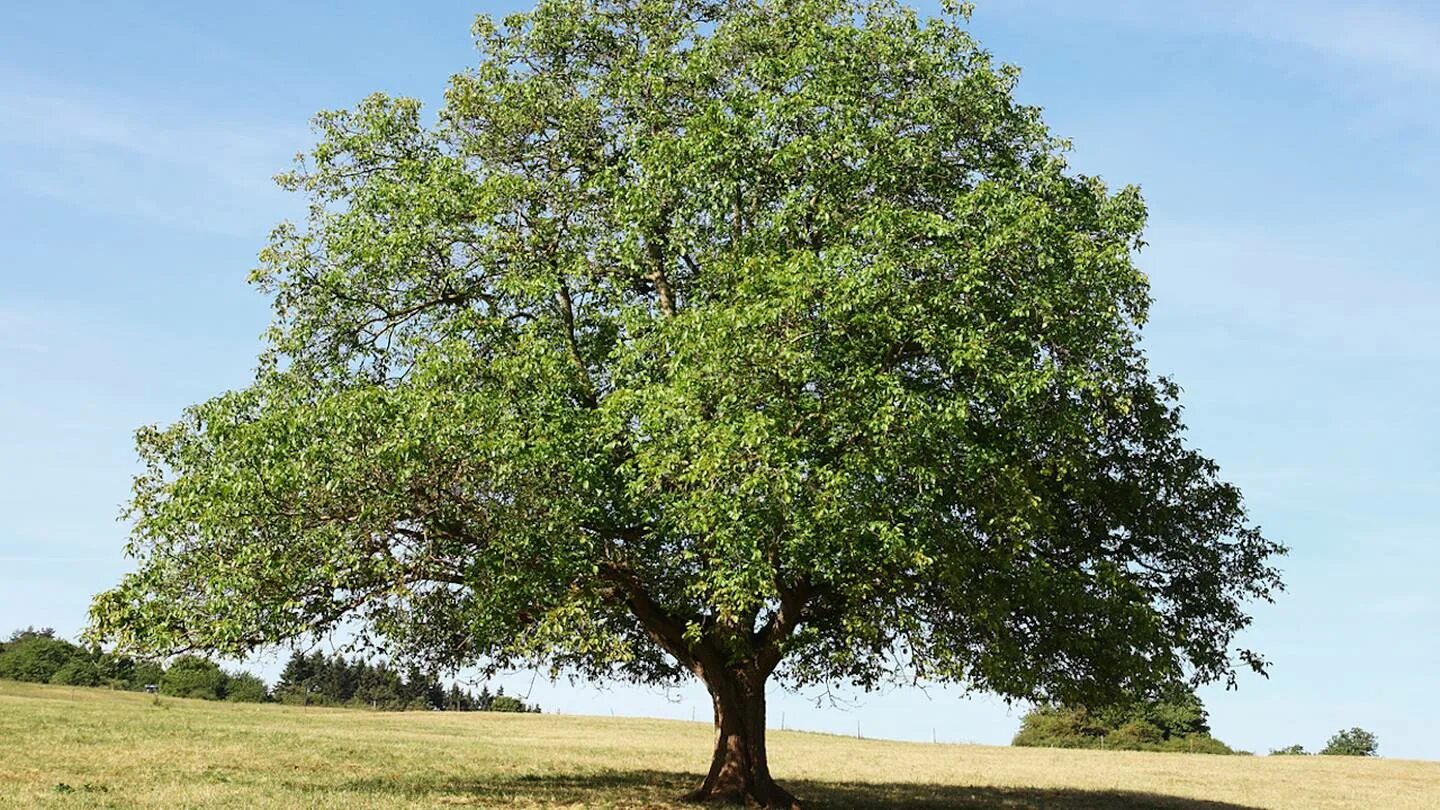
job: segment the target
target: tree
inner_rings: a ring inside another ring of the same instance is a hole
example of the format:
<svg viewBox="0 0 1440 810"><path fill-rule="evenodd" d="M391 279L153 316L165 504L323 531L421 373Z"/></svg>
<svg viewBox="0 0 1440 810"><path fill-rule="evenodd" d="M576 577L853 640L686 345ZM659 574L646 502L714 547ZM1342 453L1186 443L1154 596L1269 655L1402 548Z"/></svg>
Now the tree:
<svg viewBox="0 0 1440 810"><path fill-rule="evenodd" d="M28 629L24 631L16 631L0 652L0 679L6 679L39 683L47 683L74 658L84 656L84 650L69 642L55 637L53 631Z"/></svg>
<svg viewBox="0 0 1440 810"><path fill-rule="evenodd" d="M261 678L249 672L228 673L225 680L224 698L229 701L236 702L251 702L258 703L267 701L269 697L269 691L267 686Z"/></svg>
<svg viewBox="0 0 1440 810"><path fill-rule="evenodd" d="M1338 732L1328 740L1327 744L1319 753L1323 755L1358 756L1376 756L1378 752L1378 739L1374 734L1363 729L1357 727Z"/></svg>
<svg viewBox="0 0 1440 810"><path fill-rule="evenodd" d="M224 696L227 678L218 665L211 661L194 655L184 655L175 660L164 673L159 684L159 691L163 694L176 697L218 700Z"/></svg>
<svg viewBox="0 0 1440 810"><path fill-rule="evenodd" d="M165 672L163 666L153 661L136 661L127 688L137 691L143 690L152 685L158 687L163 679Z"/></svg>
<svg viewBox="0 0 1440 810"><path fill-rule="evenodd" d="M101 680L100 673L95 663L87 657L82 655L77 655L65 663L49 680L50 684L91 687L100 685Z"/></svg>
<svg viewBox="0 0 1440 810"><path fill-rule="evenodd" d="M500 695L496 695L491 701L488 711L499 712L525 712L529 710L524 703L519 699L512 696Z"/></svg>
<svg viewBox="0 0 1440 810"><path fill-rule="evenodd" d="M4 651L6 645L40 638L53 640L57 638L55 630L49 627L37 628L32 625L22 629L17 629L12 632L6 643L0 643L0 652Z"/></svg>
<svg viewBox="0 0 1440 810"><path fill-rule="evenodd" d="M283 669L277 682L277 689L301 687L310 680L314 673L314 668L309 657L299 651L294 651Z"/></svg>
<svg viewBox="0 0 1440 810"><path fill-rule="evenodd" d="M1227 745L1211 736L1206 713L1197 695L1190 689L1173 688L1158 697L1116 704L1092 710L1081 707L1046 705L1037 706L1025 715L1012 744L1018 746L1175 751L1224 754L1234 753Z"/></svg>
<svg viewBox="0 0 1440 810"><path fill-rule="evenodd" d="M417 101L380 96L316 119L319 143L281 184L309 197L308 221L278 226L252 280L274 300L275 317L253 384L189 408L175 425L141 429L131 548L139 568L93 604L93 637L141 650L202 649L234 654L356 621L393 656L433 671L536 664L585 676L654 682L699 677L714 699L717 748L697 798L792 803L768 772L764 686L847 682L867 689L890 679L954 682L1020 699L1096 704L1184 678L1212 682L1264 661L1231 645L1253 599L1269 599L1281 584L1269 560L1282 550L1248 522L1238 490L1184 440L1176 385L1150 372L1138 341L1149 303L1147 280L1134 264L1146 213L1139 192L1073 173L1037 111L1012 99L1017 71L994 63L966 31L963 6L928 21L889 0L544 0L531 12L475 23L480 64L452 79L436 123L424 123Z"/></svg>
<svg viewBox="0 0 1440 810"><path fill-rule="evenodd" d="M398 709L403 707L402 693L403 688L400 676L383 663L377 665L364 667L359 680L355 697L361 704L377 709Z"/></svg>

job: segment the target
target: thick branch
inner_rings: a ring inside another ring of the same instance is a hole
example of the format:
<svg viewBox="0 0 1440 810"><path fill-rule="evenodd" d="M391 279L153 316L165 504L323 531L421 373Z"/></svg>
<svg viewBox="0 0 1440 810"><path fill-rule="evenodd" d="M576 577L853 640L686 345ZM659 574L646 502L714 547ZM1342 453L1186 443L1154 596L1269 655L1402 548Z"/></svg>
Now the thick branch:
<svg viewBox="0 0 1440 810"><path fill-rule="evenodd" d="M685 638L685 626L654 600L633 572L621 564L606 561L600 565L600 576L618 587L627 605L654 641L673 656L684 666L702 677L703 668L719 666L718 655L702 644L693 645Z"/></svg>
<svg viewBox="0 0 1440 810"><path fill-rule="evenodd" d="M805 617L805 609L814 590L807 581L792 588L780 587L780 603L763 628L756 633L754 642L757 649L756 664L758 671L768 676L779 663L783 655L782 645L798 627Z"/></svg>
<svg viewBox="0 0 1440 810"><path fill-rule="evenodd" d="M654 287L657 293L661 310L667 317L673 317L676 312L674 293L664 267L665 257L662 249L657 241L652 240L647 243L647 249L652 265L647 277Z"/></svg>
<svg viewBox="0 0 1440 810"><path fill-rule="evenodd" d="M567 341L569 356L583 379L587 389L585 394L586 404L593 408L597 402L597 393L589 371L582 358L576 333L574 312L572 298L567 285L562 282L557 290L556 298Z"/></svg>

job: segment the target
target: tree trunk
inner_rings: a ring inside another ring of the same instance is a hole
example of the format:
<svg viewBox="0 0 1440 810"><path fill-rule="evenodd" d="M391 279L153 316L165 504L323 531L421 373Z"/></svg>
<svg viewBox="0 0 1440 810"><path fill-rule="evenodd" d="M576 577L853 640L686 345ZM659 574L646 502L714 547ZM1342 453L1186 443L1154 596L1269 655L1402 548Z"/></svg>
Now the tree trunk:
<svg viewBox="0 0 1440 810"><path fill-rule="evenodd" d="M714 702L716 744L711 767L701 787L686 797L689 801L757 805L764 808L799 808L799 804L793 796L773 781L768 769L765 740L765 714L764 679L734 672L714 673L707 672L704 679Z"/></svg>

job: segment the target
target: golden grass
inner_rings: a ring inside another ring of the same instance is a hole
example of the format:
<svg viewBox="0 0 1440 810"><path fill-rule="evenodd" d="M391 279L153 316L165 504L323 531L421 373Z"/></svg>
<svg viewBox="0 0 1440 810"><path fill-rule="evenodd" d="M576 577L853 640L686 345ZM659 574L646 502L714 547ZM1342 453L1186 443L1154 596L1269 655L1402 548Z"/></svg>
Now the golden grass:
<svg viewBox="0 0 1440 810"><path fill-rule="evenodd" d="M182 807L305 808L514 807L666 807L698 781L709 754L711 730L704 724L654 720L480 713L390 713L214 703L0 681L0 807ZM1239 757L896 743L792 732L770 732L771 768L786 785L816 808L1166 808L1170 810L1230 810L1234 808L1440 808L1440 762L1308 757Z"/></svg>

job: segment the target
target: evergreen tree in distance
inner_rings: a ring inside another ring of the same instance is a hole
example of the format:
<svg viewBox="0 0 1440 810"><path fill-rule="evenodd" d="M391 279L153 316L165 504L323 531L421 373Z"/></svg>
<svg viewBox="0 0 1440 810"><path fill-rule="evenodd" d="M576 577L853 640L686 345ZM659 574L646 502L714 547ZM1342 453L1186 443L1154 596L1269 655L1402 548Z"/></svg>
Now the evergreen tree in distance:
<svg viewBox="0 0 1440 810"><path fill-rule="evenodd" d="M274 320L254 383L189 408L174 425L141 429L130 550L139 568L92 605L92 638L145 654L197 649L234 655L355 620L397 659L434 672L468 665L525 666L651 683L698 677L713 698L717 739L710 770L693 798L789 806L795 800L770 777L765 746L765 684L849 683L867 689L890 680L952 682L1014 698L1088 706L1264 666L1258 654L1233 648L1249 604L1279 590L1275 545L1248 521L1238 490L1184 440L1176 385L1150 372L1138 341L1149 303L1147 280L1134 264L1146 212L1138 192L1074 173L1036 110L1013 100L1016 71L995 64L966 31L964 6L927 20L888 0L544 0L531 12L475 23L480 62L452 79L437 120L426 124L415 101L381 96L317 119L319 143L283 183L310 201L307 221L278 226L253 279L274 301Z"/></svg>

